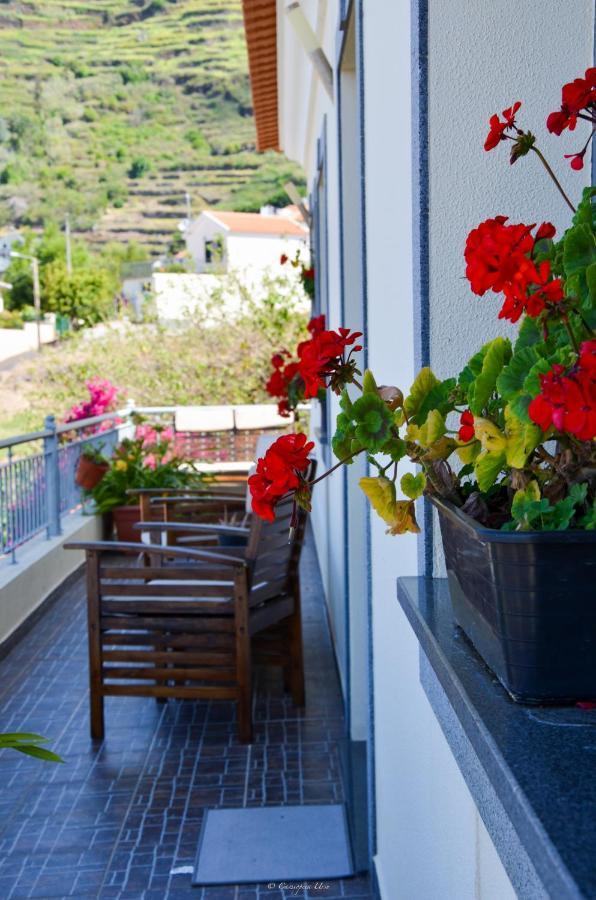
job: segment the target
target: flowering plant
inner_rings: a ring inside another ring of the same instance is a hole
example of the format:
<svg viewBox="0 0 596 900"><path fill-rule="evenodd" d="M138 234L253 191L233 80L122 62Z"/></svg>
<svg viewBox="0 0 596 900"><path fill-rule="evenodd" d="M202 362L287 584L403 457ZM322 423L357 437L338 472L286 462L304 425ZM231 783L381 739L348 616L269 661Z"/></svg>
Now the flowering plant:
<svg viewBox="0 0 596 900"><path fill-rule="evenodd" d="M199 481L201 477L189 463L174 454L172 429L157 425L150 425L138 420L134 438L125 438L115 450L109 462L109 468L100 483L90 492L100 513L106 512L116 507L134 503L134 495L128 494L130 490L149 488L182 488Z"/></svg>
<svg viewBox="0 0 596 900"><path fill-rule="evenodd" d="M86 387L89 393L89 399L73 406L65 416L65 424L102 415L115 410L120 390L107 379L96 377L86 382Z"/></svg>
<svg viewBox="0 0 596 900"><path fill-rule="evenodd" d="M332 448L340 464L350 464L356 455L364 453L377 474L360 479L361 488L392 534L418 531L414 501L424 493L446 499L486 526L514 530L596 529L596 332L596 253L594 188L586 188L576 209L537 146L534 135L518 127L519 102L491 118L485 148L489 152L508 139L512 142L511 163L531 152L536 154L573 212L571 225L558 240L552 223L512 223L503 215L485 220L469 233L465 247L466 276L475 295L498 294L502 301L499 317L520 324L516 341L498 336L475 353L457 377L439 380L428 366L420 371L406 396L398 387L378 385L371 371L365 371L361 384L352 354L360 349L346 328L328 333L320 319L310 322L311 339L298 346L297 359L284 352L273 357L274 371L266 387L287 407L328 387L342 393ZM273 446L260 461L250 484L256 514L272 519L276 501L292 492L296 502L308 508L311 488L304 478L306 454L311 447L301 435L298 445ZM561 110L548 116L547 127L555 134L574 129L579 119L592 123L592 131L582 150L570 157L573 170L580 170L596 121L596 69L591 69L563 89ZM408 470L399 481L402 497L397 492L398 465L404 457L420 468L416 475ZM354 385L360 394L355 400L346 386Z"/></svg>
<svg viewBox="0 0 596 900"><path fill-rule="evenodd" d="M306 399L315 398L329 386L339 394L346 383L352 382L355 375L360 374L352 355L363 348L354 342L362 335L344 328L333 331L325 329L325 315L312 318L307 327L311 337L298 344L295 360L286 349L276 353L271 358L272 372L265 386L268 393L278 399L278 410L281 415L287 415Z"/></svg>
<svg viewBox="0 0 596 900"><path fill-rule="evenodd" d="M297 250L295 257L291 259L285 254L281 254L280 259L280 264L285 265L289 262L292 267L300 270L299 275L301 283L306 294L312 299L315 291L315 274L313 265L306 266L300 259L300 250Z"/></svg>

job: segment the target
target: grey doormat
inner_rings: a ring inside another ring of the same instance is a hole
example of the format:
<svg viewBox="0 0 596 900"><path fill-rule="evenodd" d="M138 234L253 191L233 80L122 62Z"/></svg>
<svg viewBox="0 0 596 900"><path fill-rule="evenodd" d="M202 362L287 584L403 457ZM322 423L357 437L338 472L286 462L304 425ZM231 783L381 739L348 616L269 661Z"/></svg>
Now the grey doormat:
<svg viewBox="0 0 596 900"><path fill-rule="evenodd" d="M232 884L342 878L354 874L345 813L343 805L294 806L208 810L203 821L193 881L197 885L227 885Z"/></svg>

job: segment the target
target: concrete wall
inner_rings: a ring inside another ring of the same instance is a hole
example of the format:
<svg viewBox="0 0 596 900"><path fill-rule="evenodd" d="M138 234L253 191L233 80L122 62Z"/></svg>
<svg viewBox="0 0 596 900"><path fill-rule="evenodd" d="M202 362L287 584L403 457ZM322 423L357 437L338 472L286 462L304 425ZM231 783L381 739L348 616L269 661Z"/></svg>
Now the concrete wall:
<svg viewBox="0 0 596 900"><path fill-rule="evenodd" d="M62 519L63 534L47 541L42 534L17 551L17 562L13 565L8 558L0 561L0 647L44 601L84 560L84 553L77 551L65 551L62 546L67 540L92 541L101 539L101 518L96 516L86 516L76 513Z"/></svg>
<svg viewBox="0 0 596 900"><path fill-rule="evenodd" d="M38 349L37 323L25 323L23 329L0 329L0 362ZM41 322L40 335L42 344L49 344L57 339L54 321Z"/></svg>

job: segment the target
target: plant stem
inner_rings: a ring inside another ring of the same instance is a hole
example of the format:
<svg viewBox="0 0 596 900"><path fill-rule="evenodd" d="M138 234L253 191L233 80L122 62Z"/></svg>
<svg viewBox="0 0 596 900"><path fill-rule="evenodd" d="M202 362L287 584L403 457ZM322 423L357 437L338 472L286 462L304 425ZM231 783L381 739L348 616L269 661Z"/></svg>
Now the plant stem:
<svg viewBox="0 0 596 900"><path fill-rule="evenodd" d="M351 383L353 383L359 390L363 392L363 387L361 383L354 377L352 377Z"/></svg>
<svg viewBox="0 0 596 900"><path fill-rule="evenodd" d="M574 214L576 209L571 202L549 164L543 154L536 146L532 146L532 150L536 153L538 157L541 161L547 172L555 184L565 201Z"/></svg>
<svg viewBox="0 0 596 900"><path fill-rule="evenodd" d="M342 459L321 475L312 481L308 483L311 488L313 486L327 477L340 467L348 462L356 456L364 451L367 448L363 447Z"/></svg>
<svg viewBox="0 0 596 900"><path fill-rule="evenodd" d="M569 336L571 344L576 352L579 353L579 344L576 337L571 325L567 316L563 316L562 319L565 328Z"/></svg>

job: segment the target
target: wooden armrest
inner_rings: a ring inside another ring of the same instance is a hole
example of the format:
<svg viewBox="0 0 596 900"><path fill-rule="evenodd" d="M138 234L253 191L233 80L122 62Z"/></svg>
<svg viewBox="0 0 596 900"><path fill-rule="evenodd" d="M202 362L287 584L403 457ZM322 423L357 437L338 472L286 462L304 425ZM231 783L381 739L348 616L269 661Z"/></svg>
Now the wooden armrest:
<svg viewBox="0 0 596 900"><path fill-rule="evenodd" d="M232 566L246 566L245 561L241 558L218 553L213 553L205 550L185 549L156 544L145 544L130 542L99 541L95 542L75 542L63 544L64 549L81 550L92 552L133 555L143 555L177 557L211 561Z"/></svg>
<svg viewBox="0 0 596 900"><path fill-rule="evenodd" d="M189 488L178 486L179 487L165 488L150 488L128 489L125 493L130 496L151 495L168 495L174 492L177 494L183 492L190 495L193 494L201 494L205 493L205 488L201 487L194 488L190 487Z"/></svg>
<svg viewBox="0 0 596 900"><path fill-rule="evenodd" d="M225 504L245 506L246 501L245 494L240 495L228 494L218 495L205 493L199 496L187 496L183 495L175 496L163 496L151 497L150 504L165 505L180 503L191 503L196 504L218 502Z"/></svg>
<svg viewBox="0 0 596 900"><path fill-rule="evenodd" d="M224 534L240 536L248 535L251 527L220 524L187 523L181 522L138 522L133 526L135 530L151 532L179 532L203 534Z"/></svg>

